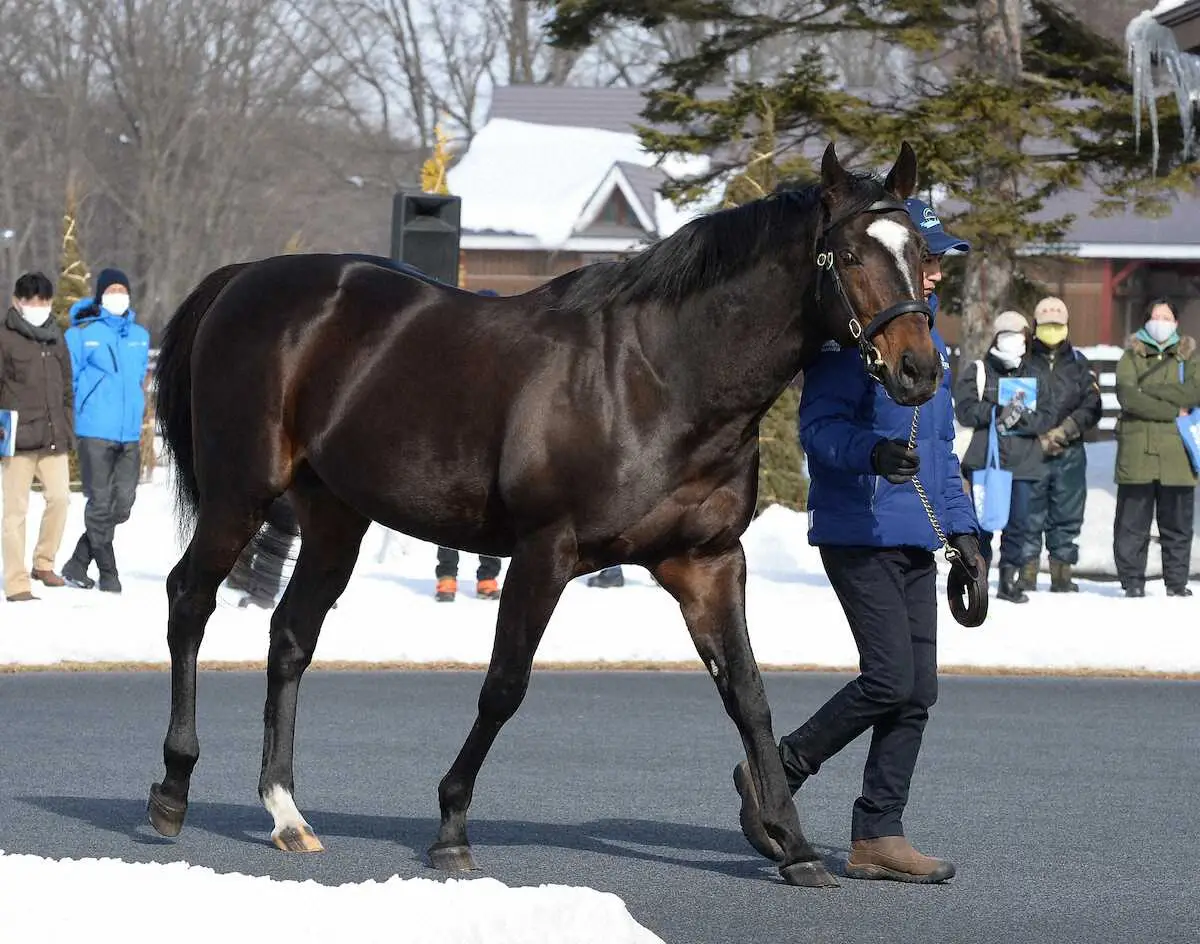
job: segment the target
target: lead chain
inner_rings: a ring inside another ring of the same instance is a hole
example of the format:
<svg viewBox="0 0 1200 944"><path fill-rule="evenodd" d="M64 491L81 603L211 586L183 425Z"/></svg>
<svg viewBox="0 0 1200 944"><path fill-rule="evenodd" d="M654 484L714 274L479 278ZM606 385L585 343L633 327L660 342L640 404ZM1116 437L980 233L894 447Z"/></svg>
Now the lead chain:
<svg viewBox="0 0 1200 944"><path fill-rule="evenodd" d="M950 546L945 534L936 516L931 502L923 485L918 477L914 475L911 480L937 538L941 544L948 562L953 564L960 556L957 550ZM920 407L915 407L909 441L910 450L916 451L917 445Z"/></svg>

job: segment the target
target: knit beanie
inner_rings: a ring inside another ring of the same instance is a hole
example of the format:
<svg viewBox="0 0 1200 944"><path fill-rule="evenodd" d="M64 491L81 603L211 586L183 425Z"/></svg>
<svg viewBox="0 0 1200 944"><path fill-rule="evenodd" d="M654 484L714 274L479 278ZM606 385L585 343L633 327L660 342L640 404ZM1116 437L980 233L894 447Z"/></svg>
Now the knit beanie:
<svg viewBox="0 0 1200 944"><path fill-rule="evenodd" d="M98 304L107 289L114 285L120 285L125 287L128 292L130 288L129 278L118 268L104 268L97 277L95 299Z"/></svg>

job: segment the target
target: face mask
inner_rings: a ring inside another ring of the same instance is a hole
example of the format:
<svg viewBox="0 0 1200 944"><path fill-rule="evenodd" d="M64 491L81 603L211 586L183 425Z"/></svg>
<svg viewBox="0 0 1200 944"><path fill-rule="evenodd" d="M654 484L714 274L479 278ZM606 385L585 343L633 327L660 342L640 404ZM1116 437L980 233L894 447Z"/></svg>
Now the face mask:
<svg viewBox="0 0 1200 944"><path fill-rule="evenodd" d="M51 312L51 306L21 306L21 313L26 321L35 326L42 326L49 319Z"/></svg>
<svg viewBox="0 0 1200 944"><path fill-rule="evenodd" d="M125 294L115 293L105 295L102 299L102 304L103 308L112 314L118 316L124 315L128 311L130 304L129 296Z"/></svg>
<svg viewBox="0 0 1200 944"><path fill-rule="evenodd" d="M1035 332L1036 337L1044 344L1050 347L1056 347L1067 339L1068 333L1068 326L1060 324L1049 323L1037 325Z"/></svg>
<svg viewBox="0 0 1200 944"><path fill-rule="evenodd" d="M995 346L997 351L1009 355L1015 355L1019 358L1026 353L1026 340L1023 334L1008 332L1004 332L998 336Z"/></svg>
<svg viewBox="0 0 1200 944"><path fill-rule="evenodd" d="M1150 337L1160 344L1164 343L1174 335L1177 327L1177 323L1173 321L1159 320L1151 320L1146 323L1145 328Z"/></svg>

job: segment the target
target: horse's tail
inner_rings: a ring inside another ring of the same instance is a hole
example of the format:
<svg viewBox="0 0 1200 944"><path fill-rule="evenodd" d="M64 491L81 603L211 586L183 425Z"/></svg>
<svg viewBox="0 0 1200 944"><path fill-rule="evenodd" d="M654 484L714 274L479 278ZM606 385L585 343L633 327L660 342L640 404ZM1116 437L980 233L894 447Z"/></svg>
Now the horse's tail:
<svg viewBox="0 0 1200 944"><path fill-rule="evenodd" d="M155 369L157 421L161 428L166 450L172 461L177 522L181 536L189 535L195 522L200 500L195 464L192 406L192 357L195 339L202 319L216 298L232 278L249 263L237 263L220 268L206 276L178 307L166 326Z"/></svg>

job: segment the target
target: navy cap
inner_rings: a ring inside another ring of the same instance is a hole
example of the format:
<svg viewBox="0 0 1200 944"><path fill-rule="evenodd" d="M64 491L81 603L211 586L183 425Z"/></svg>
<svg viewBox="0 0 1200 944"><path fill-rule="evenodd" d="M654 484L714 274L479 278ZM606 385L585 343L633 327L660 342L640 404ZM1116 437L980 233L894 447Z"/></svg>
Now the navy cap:
<svg viewBox="0 0 1200 944"><path fill-rule="evenodd" d="M911 219L925 239L931 253L936 256L965 254L971 249L968 242L947 234L943 228L940 220L930 205L916 198L907 198L905 204Z"/></svg>

